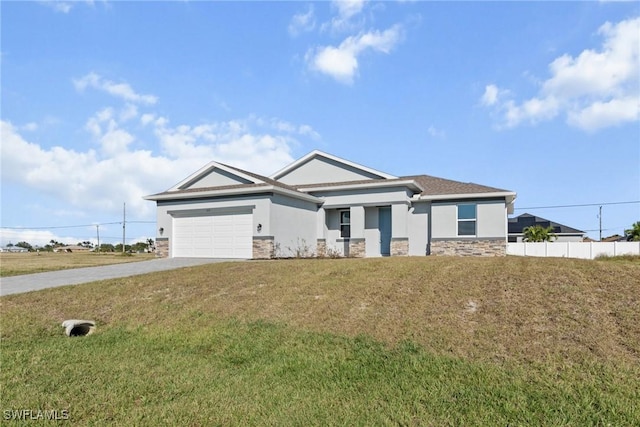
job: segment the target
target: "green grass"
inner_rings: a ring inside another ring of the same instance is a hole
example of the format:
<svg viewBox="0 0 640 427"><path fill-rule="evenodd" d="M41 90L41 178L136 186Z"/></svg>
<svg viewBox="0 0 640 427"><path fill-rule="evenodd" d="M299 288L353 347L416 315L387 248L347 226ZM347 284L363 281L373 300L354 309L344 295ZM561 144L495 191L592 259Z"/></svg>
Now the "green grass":
<svg viewBox="0 0 640 427"><path fill-rule="evenodd" d="M640 375L639 298L640 279L638 264L591 261L514 259L409 258L377 260L306 260L217 264L1 298L1 409L68 410L72 423L83 425L396 425L471 426L504 425L631 426L640 424L638 379ZM59 323L66 318L88 318L98 320L97 332L89 337L65 338ZM473 314L466 303L478 301Z"/></svg>
<svg viewBox="0 0 640 427"><path fill-rule="evenodd" d="M39 345L34 348L32 336L3 344L3 406L13 408L59 408L68 410L72 421L83 423L91 422L120 425L385 425L634 425L639 421L637 375L608 364L574 366L552 372L544 366L517 367L466 361L457 358L431 355L412 342L403 342L392 348L366 337L349 338L326 334L305 332L272 323L224 321L199 316L194 324L168 333L160 328L114 328L91 337L68 339L54 333L39 337Z"/></svg>
<svg viewBox="0 0 640 427"><path fill-rule="evenodd" d="M608 256L610 255L600 255L596 257L596 260L601 261L626 262L631 261L636 262L640 262L640 255L633 255L627 254L629 255Z"/></svg>

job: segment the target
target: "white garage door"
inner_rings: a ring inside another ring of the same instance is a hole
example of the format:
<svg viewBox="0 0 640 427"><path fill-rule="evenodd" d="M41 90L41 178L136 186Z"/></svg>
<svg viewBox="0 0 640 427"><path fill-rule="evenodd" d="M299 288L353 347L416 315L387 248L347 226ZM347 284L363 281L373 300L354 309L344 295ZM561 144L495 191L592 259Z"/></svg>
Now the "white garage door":
<svg viewBox="0 0 640 427"><path fill-rule="evenodd" d="M220 213L220 214L201 216L173 216L173 257L200 257L223 258L252 258L252 234L253 222L251 213Z"/></svg>

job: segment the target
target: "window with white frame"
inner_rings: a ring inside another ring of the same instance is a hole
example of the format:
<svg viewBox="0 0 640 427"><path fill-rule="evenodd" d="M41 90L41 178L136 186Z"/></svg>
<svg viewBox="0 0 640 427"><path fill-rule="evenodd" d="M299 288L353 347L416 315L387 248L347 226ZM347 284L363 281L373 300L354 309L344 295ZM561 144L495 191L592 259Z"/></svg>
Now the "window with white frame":
<svg viewBox="0 0 640 427"><path fill-rule="evenodd" d="M339 212L340 214L340 236L343 238L350 238L350 211L348 210L343 210Z"/></svg>
<svg viewBox="0 0 640 427"><path fill-rule="evenodd" d="M477 212L477 205L474 203L470 203L468 204L457 204L457 220L458 236L476 236Z"/></svg>

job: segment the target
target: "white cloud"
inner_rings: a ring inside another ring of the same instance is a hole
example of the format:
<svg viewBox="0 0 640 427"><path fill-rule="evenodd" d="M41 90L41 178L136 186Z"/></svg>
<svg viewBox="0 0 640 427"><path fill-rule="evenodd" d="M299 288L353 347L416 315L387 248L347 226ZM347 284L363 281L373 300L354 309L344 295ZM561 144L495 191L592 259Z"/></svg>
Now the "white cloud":
<svg viewBox="0 0 640 427"><path fill-rule="evenodd" d="M565 114L569 125L588 131L594 131L603 128L640 120L640 17L613 24L608 21L598 29L598 34L604 38L600 49L585 49L576 58L566 54L557 58L549 64L550 77L540 84L539 93L530 99L518 103L509 97L507 92L494 85L488 85L480 101L483 105L495 108L502 117L501 126L514 127L524 123L533 124Z"/></svg>
<svg viewBox="0 0 640 427"><path fill-rule="evenodd" d="M640 120L640 100L636 95L623 98L613 99L607 102L595 102L588 106L578 111L570 111L568 115L568 122L572 125L588 131L594 131L598 129L617 125L623 122L631 122Z"/></svg>
<svg viewBox="0 0 640 427"><path fill-rule="evenodd" d="M384 31L373 31L346 38L338 47L330 46L321 47L308 51L306 57L310 67L315 70L328 75L340 82L349 84L353 82L353 78L357 74L358 68L358 57L364 52L368 50L372 50L388 54L401 39L402 35L402 27L399 25L395 25Z"/></svg>
<svg viewBox="0 0 640 427"><path fill-rule="evenodd" d="M299 33L312 31L315 27L316 23L313 5L309 5L307 11L303 13L299 13L293 16L288 28L289 34L295 37L301 34Z"/></svg>
<svg viewBox="0 0 640 427"><path fill-rule="evenodd" d="M497 86L493 84L485 86L485 91L481 99L482 105L489 106L495 105L498 100L498 94L499 92Z"/></svg>
<svg viewBox="0 0 640 427"><path fill-rule="evenodd" d="M148 113L146 113L141 116L140 121L143 126L145 126L152 122L156 119L154 114Z"/></svg>
<svg viewBox="0 0 640 427"><path fill-rule="evenodd" d="M23 228L15 228L11 229L7 228L0 228L0 245L4 246L10 243L14 244L14 245L20 242L26 242L34 246L38 246L43 247L48 244L53 240L68 244L75 244L79 242L78 237L68 237L60 236L49 230L42 230ZM91 230L95 234L95 229Z"/></svg>
<svg viewBox="0 0 640 427"><path fill-rule="evenodd" d="M22 130L29 131L36 131L38 128L38 124L34 122L30 122L21 127Z"/></svg>
<svg viewBox="0 0 640 427"><path fill-rule="evenodd" d="M121 121L127 121L137 117L138 115L138 107L132 104L127 104L121 111L119 116Z"/></svg>
<svg viewBox="0 0 640 427"><path fill-rule="evenodd" d="M104 107L92 114L85 123L84 130L95 143L80 150L56 146L47 148L27 139L21 132L28 130L0 119L1 133L0 156L4 164L0 171L3 182L11 182L54 198L67 207L83 212L96 212L119 215L123 201L140 218L153 218L154 205L141 197L162 191L177 183L209 161L214 160L266 175L272 173L292 161L291 151L300 138L319 139L319 135L310 125L293 123L277 118L264 118L253 116L224 122L216 121L201 123L194 126L187 124L170 125L170 120L151 111L139 111L147 96L137 94L130 86L123 84L117 85L103 79L93 72L74 82L79 91L91 86L113 94L125 101L119 106ZM46 140L45 131L27 126L29 130L38 133L36 137Z"/></svg>
<svg viewBox="0 0 640 427"><path fill-rule="evenodd" d="M337 16L333 17L330 23L323 24L323 29L330 28L335 32L340 31L350 30L359 25L353 23L354 18L362 12L367 1L365 0L335 0L331 2L333 10L334 8L337 12Z"/></svg>
<svg viewBox="0 0 640 427"><path fill-rule="evenodd" d="M151 105L157 103L157 97L153 95L145 95L136 93L128 83L117 83L104 79L99 75L93 72L92 72L80 78L72 80L77 91L83 91L88 87L103 91L111 95L132 103Z"/></svg>
<svg viewBox="0 0 640 427"><path fill-rule="evenodd" d="M526 101L520 105L516 105L512 100L505 103L505 118L507 127L514 127L525 121L535 124L541 121L552 119L557 115L560 109L559 101L554 97L548 97L544 98L533 98Z"/></svg>
<svg viewBox="0 0 640 427"><path fill-rule="evenodd" d="M193 159L202 163L203 159L214 160L265 175L269 174L293 160L291 156L291 147L297 143L296 136L308 136L315 139L320 136L307 124L298 126L279 119L263 119L252 116L246 119L209 123L196 126L182 125L175 127L168 126L168 121L156 122L155 133L165 156L174 159Z"/></svg>
<svg viewBox="0 0 640 427"><path fill-rule="evenodd" d="M38 2L52 9L57 12L65 13L66 14L70 12L73 6L73 3L69 1L51 0L43 0Z"/></svg>
<svg viewBox="0 0 640 427"><path fill-rule="evenodd" d="M93 7L95 3L94 0L87 0L83 1L77 0L40 0L37 2L52 9L57 12L68 14L76 4L84 4ZM109 6L107 0L103 0L101 3L107 7Z"/></svg>
<svg viewBox="0 0 640 427"><path fill-rule="evenodd" d="M152 129L160 149L158 153L137 147L136 127L140 122L122 120L123 114L110 107L96 112L87 121L85 128L99 144L99 149L89 148L85 152L58 146L46 148L28 140L20 133L20 129L8 121L0 121L2 143L0 147L3 164L1 172L3 181L16 183L56 198L71 207L88 211L119 214L123 202L136 213L137 218L153 218L154 204L142 200L143 196L165 190L184 178L207 162L213 160L267 175L279 169L293 160L291 155L292 147L299 143L297 138L319 138L317 132L307 125L298 125L278 119L264 119L253 117L222 122L210 122L195 126L185 125L170 126L169 119L151 114L143 115L145 121Z"/></svg>

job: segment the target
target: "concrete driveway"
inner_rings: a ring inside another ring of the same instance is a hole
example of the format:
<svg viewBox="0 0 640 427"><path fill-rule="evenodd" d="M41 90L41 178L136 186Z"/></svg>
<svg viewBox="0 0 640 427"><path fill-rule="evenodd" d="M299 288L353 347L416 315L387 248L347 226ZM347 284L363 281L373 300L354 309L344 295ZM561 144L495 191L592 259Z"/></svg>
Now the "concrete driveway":
<svg viewBox="0 0 640 427"><path fill-rule="evenodd" d="M240 260L203 258L166 258L145 261L63 270L0 278L0 296L26 292L61 286L85 283L107 279L125 277L204 264L220 262L238 261Z"/></svg>

